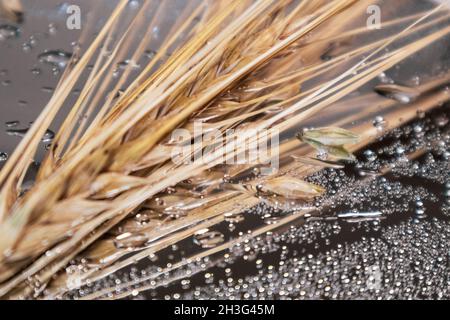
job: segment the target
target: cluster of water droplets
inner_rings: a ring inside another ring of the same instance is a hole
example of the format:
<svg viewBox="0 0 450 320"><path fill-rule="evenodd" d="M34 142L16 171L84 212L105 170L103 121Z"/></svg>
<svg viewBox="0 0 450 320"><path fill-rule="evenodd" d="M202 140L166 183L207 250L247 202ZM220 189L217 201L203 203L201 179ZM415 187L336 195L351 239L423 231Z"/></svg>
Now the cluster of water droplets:
<svg viewBox="0 0 450 320"><path fill-rule="evenodd" d="M20 124L20 122L15 120L11 121L9 121L5 123L6 128L7 126L6 132L8 135L21 137L25 136L30 129L30 127L22 128L17 128ZM49 143L54 139L55 135L55 134L52 130L48 129L44 134L41 140L41 141L45 143ZM32 123L29 124L32 125Z"/></svg>
<svg viewBox="0 0 450 320"><path fill-rule="evenodd" d="M14 39L19 37L20 32L19 28L13 25L9 24L3 24L1 25L0 26L0 41L5 41L10 39Z"/></svg>
<svg viewBox="0 0 450 320"><path fill-rule="evenodd" d="M387 226L378 237L364 236L355 242L339 243L325 250L301 254L295 252L295 247L285 241L297 238L297 234L285 233L283 237L276 237L272 240L279 246L278 250L269 257L248 262L245 266L241 263L220 268L204 273L208 278L215 277L214 284L207 283L165 295L169 299L185 298L192 299L205 299L213 297L221 299L343 299L448 298L450 293L448 289L449 283L448 278L441 276L446 273L448 257L450 229L448 224L433 219L417 225L409 220L393 227ZM245 276L239 269L253 270L250 276ZM196 279L191 279L191 282L200 282L200 276Z"/></svg>
<svg viewBox="0 0 450 320"><path fill-rule="evenodd" d="M442 276L447 267L450 230L449 216L450 196L450 173L448 161L443 154L448 145L447 111L439 111L385 135L382 142L368 147L357 155L357 162L342 169L329 168L310 176L307 181L328 187L326 195L313 204L318 210L308 210L303 215L301 210L285 211L263 203L246 212L228 214L225 221L212 228L200 230L195 235L149 257L151 263L140 261L134 265L70 293L70 297L82 297L109 288L103 297L162 298L168 299L193 298L259 299L264 298L288 299L293 298L435 298L450 297L448 280ZM190 261L188 257L226 243L230 239L241 239L224 251ZM251 236L254 231L265 226L275 226L271 230L257 236ZM410 159L406 156L417 150L425 150L424 154L416 159ZM293 215L298 217L287 225L282 222ZM180 260L185 262L180 267L172 269ZM382 171L387 166L391 167L387 174Z"/></svg>

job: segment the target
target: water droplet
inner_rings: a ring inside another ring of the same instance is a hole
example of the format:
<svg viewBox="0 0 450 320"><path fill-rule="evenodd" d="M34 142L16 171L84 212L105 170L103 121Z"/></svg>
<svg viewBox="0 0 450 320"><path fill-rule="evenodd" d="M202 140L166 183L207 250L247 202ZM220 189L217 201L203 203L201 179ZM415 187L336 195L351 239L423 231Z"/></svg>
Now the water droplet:
<svg viewBox="0 0 450 320"><path fill-rule="evenodd" d="M415 202L415 212L416 218L421 219L425 218L426 217L424 205L423 201L419 198L417 198Z"/></svg>
<svg viewBox="0 0 450 320"><path fill-rule="evenodd" d="M117 68L113 71L113 76L114 78L118 78L120 75L120 70L124 70L128 68L129 67L132 69L136 69L140 68L140 64L139 66L135 61L131 60L127 60L120 62L117 64Z"/></svg>
<svg viewBox="0 0 450 320"><path fill-rule="evenodd" d="M380 211L374 211L372 212L357 212L339 213L338 216L339 218L343 218L345 219L349 218L368 217L378 217L382 215L382 212Z"/></svg>
<svg viewBox="0 0 450 320"><path fill-rule="evenodd" d="M8 154L4 152L0 152L0 162L3 162L7 160L8 158Z"/></svg>
<svg viewBox="0 0 450 320"><path fill-rule="evenodd" d="M145 225L149 223L151 219L150 214L155 214L153 211L149 210L146 212L147 211L143 211L137 214L136 215L134 218L137 223L141 225ZM147 213L148 212L150 213Z"/></svg>
<svg viewBox="0 0 450 320"><path fill-rule="evenodd" d="M52 93L54 89L50 87L42 87L41 90L46 93Z"/></svg>
<svg viewBox="0 0 450 320"><path fill-rule="evenodd" d="M153 31L153 34L156 39L160 38L159 37L160 29L158 26L155 26L152 31Z"/></svg>
<svg viewBox="0 0 450 320"><path fill-rule="evenodd" d="M34 36L30 36L28 43L33 47L37 45L38 42L36 37Z"/></svg>
<svg viewBox="0 0 450 320"><path fill-rule="evenodd" d="M130 8L134 9L138 8L140 4L138 0L130 0L128 4Z"/></svg>
<svg viewBox="0 0 450 320"><path fill-rule="evenodd" d="M444 196L448 198L450 198L450 183L447 183L446 186L446 190L444 192Z"/></svg>
<svg viewBox="0 0 450 320"><path fill-rule="evenodd" d="M144 54L145 56L146 57L151 60L155 57L156 53L155 51L151 50L146 50Z"/></svg>
<svg viewBox="0 0 450 320"><path fill-rule="evenodd" d="M27 129L10 129L6 130L6 133L11 136L17 136L22 137L26 135L29 129L30 128L25 128ZM55 135L53 131L49 130L47 130L44 135L42 139L42 142L50 142L54 139Z"/></svg>
<svg viewBox="0 0 450 320"><path fill-rule="evenodd" d="M377 157L376 153L371 150L367 150L365 151L364 152L364 156L366 157L367 161L372 162L376 160L377 158Z"/></svg>
<svg viewBox="0 0 450 320"><path fill-rule="evenodd" d="M358 173L361 177L374 176L379 176L380 174L381 173L375 170L360 169L357 171Z"/></svg>
<svg viewBox="0 0 450 320"><path fill-rule="evenodd" d="M76 52L80 51L82 46L81 45L78 41L75 41L71 43L71 47L72 46L74 51Z"/></svg>
<svg viewBox="0 0 450 320"><path fill-rule="evenodd" d="M2 25L0 25L0 41L1 41L14 38L18 38L20 33L18 28L12 25L6 24Z"/></svg>
<svg viewBox="0 0 450 320"><path fill-rule="evenodd" d="M118 68L122 69L126 69L129 66L134 69L140 68L140 66L133 60L127 59L129 60L127 60L120 62L117 64Z"/></svg>
<svg viewBox="0 0 450 320"><path fill-rule="evenodd" d="M50 50L52 51L47 51L39 55L38 58L40 62L48 64L54 67L58 67L59 69L63 69L66 67L72 56L72 54L61 50Z"/></svg>
<svg viewBox="0 0 450 320"><path fill-rule="evenodd" d="M449 122L449 120L447 116L445 115L438 115L434 120L435 124L439 127L443 127L447 125Z"/></svg>
<svg viewBox="0 0 450 320"><path fill-rule="evenodd" d="M281 217L268 215L268 216L264 218L264 223L269 225L276 224L281 220Z"/></svg>
<svg viewBox="0 0 450 320"><path fill-rule="evenodd" d="M44 135L42 139L43 142L47 142L47 143L52 141L54 139L55 135L53 131L49 130L47 130Z"/></svg>
<svg viewBox="0 0 450 320"><path fill-rule="evenodd" d="M384 84L391 84L395 82L387 75L385 74L387 73L382 72L382 73L378 75L378 79Z"/></svg>
<svg viewBox="0 0 450 320"><path fill-rule="evenodd" d="M358 223L368 221L374 221L372 220L378 221L381 217L382 219L383 213L380 211L375 211L371 212L354 212L344 213L338 214L338 217L345 220L348 223Z"/></svg>
<svg viewBox="0 0 450 320"><path fill-rule="evenodd" d="M61 3L56 6L56 10L57 10L59 14L63 14L65 15L67 14L67 10L70 5L69 3L65 2L63 3Z"/></svg>
<svg viewBox="0 0 450 320"><path fill-rule="evenodd" d="M53 35L56 34L57 30L56 26L52 23L50 23L48 27L49 34Z"/></svg>
<svg viewBox="0 0 450 320"><path fill-rule="evenodd" d="M118 236L114 239L114 243L115 245L118 249L131 248L137 248L143 246L148 241L148 237L144 234L134 234L127 232Z"/></svg>
<svg viewBox="0 0 450 320"><path fill-rule="evenodd" d="M384 130L385 127L387 123L386 123L385 119L381 116L376 116L374 120L373 119L373 124L377 129L381 131Z"/></svg>
<svg viewBox="0 0 450 320"><path fill-rule="evenodd" d="M37 45L37 41L36 37L32 36L31 36L28 41L22 44L22 47L23 51L28 52L29 52Z"/></svg>
<svg viewBox="0 0 450 320"><path fill-rule="evenodd" d="M31 51L32 47L29 43L24 43L22 46L22 48L24 52L28 52Z"/></svg>
<svg viewBox="0 0 450 320"><path fill-rule="evenodd" d="M36 67L36 68L31 69L32 74L37 75L41 74L42 70L41 72L41 69Z"/></svg>
<svg viewBox="0 0 450 320"><path fill-rule="evenodd" d="M422 125L418 124L414 126L413 129L414 133L417 135L421 135L423 133L423 129Z"/></svg>
<svg viewBox="0 0 450 320"><path fill-rule="evenodd" d="M225 221L229 223L236 224L241 222L244 220L244 216L242 214L238 213L228 213L224 215L225 219Z"/></svg>
<svg viewBox="0 0 450 320"><path fill-rule="evenodd" d="M412 83L415 85L420 85L421 81L420 77L418 76L414 76L412 79Z"/></svg>
<svg viewBox="0 0 450 320"><path fill-rule="evenodd" d="M420 95L420 91L409 87L392 84L384 84L376 86L374 90L379 94L387 98L395 100L403 104L407 104L412 102L417 99Z"/></svg>
<svg viewBox="0 0 450 320"><path fill-rule="evenodd" d="M332 60L334 55L333 54L337 47L337 45L334 41L327 46L329 47L325 49L325 50L320 57L322 61L328 61Z"/></svg>
<svg viewBox="0 0 450 320"><path fill-rule="evenodd" d="M208 248L212 248L221 243L224 242L224 235L221 233L217 231L209 231L208 229L204 229L199 231L194 235L194 243L200 246L205 249Z"/></svg>
<svg viewBox="0 0 450 320"><path fill-rule="evenodd" d="M2 86L9 86L11 83L11 81L9 80L5 80L1 82Z"/></svg>
<svg viewBox="0 0 450 320"><path fill-rule="evenodd" d="M396 154L400 156L404 154L405 152L405 148L401 146L397 147L395 150Z"/></svg>
<svg viewBox="0 0 450 320"><path fill-rule="evenodd" d="M19 121L15 120L16 121L11 121L5 122L5 125L10 128L13 127L15 127L19 125L20 123Z"/></svg>

